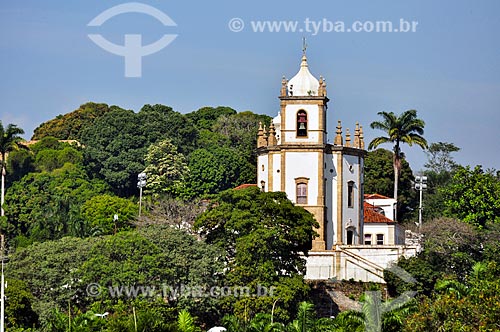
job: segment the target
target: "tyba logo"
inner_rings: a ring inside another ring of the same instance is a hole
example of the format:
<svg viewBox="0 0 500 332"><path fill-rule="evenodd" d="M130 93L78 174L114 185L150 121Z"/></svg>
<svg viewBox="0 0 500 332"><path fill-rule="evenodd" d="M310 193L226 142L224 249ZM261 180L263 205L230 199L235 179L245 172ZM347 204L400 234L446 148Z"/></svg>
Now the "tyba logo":
<svg viewBox="0 0 500 332"><path fill-rule="evenodd" d="M173 34L165 34L157 41L148 45L142 45L142 34L125 34L124 45L119 45L112 43L99 34L88 34L88 37L96 44L103 49L113 54L125 57L125 77L141 77L142 71L142 57L153 54L161 50L170 44L177 36ZM90 22L87 26L100 26L110 19L120 14L133 13L139 13L146 14L155 18L165 26L176 26L176 23L167 15L158 9L148 5L140 3L135 3L131 2L115 6L106 10L101 13Z"/></svg>

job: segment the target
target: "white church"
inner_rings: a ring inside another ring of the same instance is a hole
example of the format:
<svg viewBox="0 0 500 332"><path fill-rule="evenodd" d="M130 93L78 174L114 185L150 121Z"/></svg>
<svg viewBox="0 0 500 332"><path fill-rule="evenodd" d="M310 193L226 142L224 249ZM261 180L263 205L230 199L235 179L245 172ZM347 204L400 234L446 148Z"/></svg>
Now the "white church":
<svg viewBox="0 0 500 332"><path fill-rule="evenodd" d="M281 79L280 111L268 128L259 127L257 146L257 176L258 184L263 191L284 191L290 200L312 213L319 224L318 235L313 241L312 248L307 259L306 279L351 279L363 281L383 282L383 270L402 256L411 256L416 253L417 247L404 245L404 236L393 218L396 201L378 194L364 196L364 157L366 153L362 127L357 122L354 128L353 135L338 122L332 144L328 143L327 125L328 103L326 81L320 76L319 80L310 73L306 56L304 51L298 73L291 80Z"/></svg>

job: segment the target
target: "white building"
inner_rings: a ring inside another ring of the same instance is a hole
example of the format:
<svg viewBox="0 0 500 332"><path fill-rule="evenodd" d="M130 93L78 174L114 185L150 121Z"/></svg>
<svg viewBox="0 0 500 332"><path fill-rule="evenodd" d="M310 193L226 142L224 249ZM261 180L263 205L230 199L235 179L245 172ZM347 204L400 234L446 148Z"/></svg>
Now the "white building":
<svg viewBox="0 0 500 332"><path fill-rule="evenodd" d="M348 128L343 132L340 120L337 126L333 144L327 143L327 128L328 100L325 80L321 76L318 81L309 71L306 55L303 54L299 71L289 82L283 77L280 96L280 112L273 120L269 128L259 127L257 149L258 185L265 191L279 191L286 192L289 199L313 214L320 225L317 230L318 236L312 243L312 249L307 260L307 279L326 279L334 277L341 279L353 278L357 280L382 282L382 271L391 262L404 255L410 254L415 250L399 245L401 239L396 223L380 214L381 211L390 216L391 211L365 203L363 190L364 162L365 151L362 127L356 123L352 138ZM371 219L365 219L364 214L368 210ZM374 214L379 215L376 221L372 221Z"/></svg>

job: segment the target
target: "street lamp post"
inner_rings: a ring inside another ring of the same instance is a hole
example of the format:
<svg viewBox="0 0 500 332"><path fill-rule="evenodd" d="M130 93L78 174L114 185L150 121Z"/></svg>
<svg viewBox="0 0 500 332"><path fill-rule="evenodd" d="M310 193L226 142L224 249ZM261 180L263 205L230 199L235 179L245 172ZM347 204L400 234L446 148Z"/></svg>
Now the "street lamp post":
<svg viewBox="0 0 500 332"><path fill-rule="evenodd" d="M4 268L4 252L5 247L4 236L2 233L0 236L1 246L0 251L1 249L1 284L0 289L1 287L0 294L1 299L0 316L0 332L4 332L5 330L4 322L5 320L5 289Z"/></svg>
<svg viewBox="0 0 500 332"><path fill-rule="evenodd" d="M143 173L138 174L138 178L137 187L138 187L140 192L139 211L139 217L141 217L142 203L142 192L143 186L144 188L146 184L146 180L147 176L146 173L142 172Z"/></svg>
<svg viewBox="0 0 500 332"><path fill-rule="evenodd" d="M419 191L419 229L421 229L422 225L422 212L423 206L422 202L423 196L423 190L428 188L427 187L427 176L416 176L415 179L415 189Z"/></svg>

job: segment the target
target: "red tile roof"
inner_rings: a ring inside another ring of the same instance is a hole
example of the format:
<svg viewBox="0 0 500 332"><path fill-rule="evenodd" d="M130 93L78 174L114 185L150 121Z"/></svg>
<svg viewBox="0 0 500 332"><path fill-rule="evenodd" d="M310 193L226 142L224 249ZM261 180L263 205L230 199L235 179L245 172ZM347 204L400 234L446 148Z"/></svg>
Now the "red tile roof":
<svg viewBox="0 0 500 332"><path fill-rule="evenodd" d="M376 194L364 194L364 198L367 199L390 199L390 197L387 197L383 195L375 193Z"/></svg>
<svg viewBox="0 0 500 332"><path fill-rule="evenodd" d="M257 187L257 184L243 184L234 188L233 189L233 190L237 190L244 189L250 187Z"/></svg>
<svg viewBox="0 0 500 332"><path fill-rule="evenodd" d="M382 210L382 209L374 205L364 202L364 222L367 223L394 223L394 221L388 218L378 211Z"/></svg>

